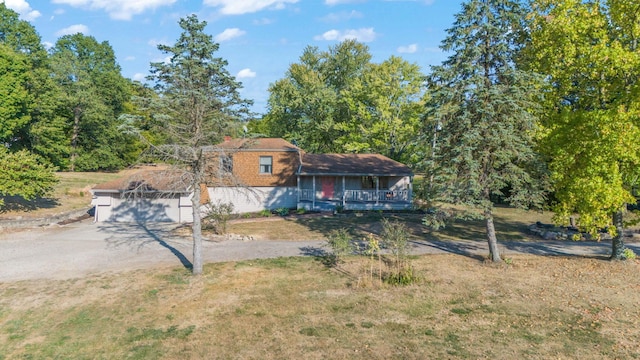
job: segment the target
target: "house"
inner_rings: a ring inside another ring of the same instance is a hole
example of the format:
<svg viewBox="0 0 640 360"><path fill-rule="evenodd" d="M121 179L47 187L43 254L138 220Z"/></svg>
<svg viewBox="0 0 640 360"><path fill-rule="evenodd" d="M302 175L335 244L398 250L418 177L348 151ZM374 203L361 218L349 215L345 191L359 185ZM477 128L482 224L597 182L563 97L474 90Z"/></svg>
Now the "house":
<svg viewBox="0 0 640 360"><path fill-rule="evenodd" d="M237 214L282 208L328 211L340 208L347 210L390 210L409 209L412 205L412 172L407 166L379 154L310 154L283 139L276 138L233 139L227 137L224 142L207 148L205 152L209 159L207 171L208 181L203 186L203 199L213 204L232 203ZM186 182L182 182L177 174L160 176L156 173L147 171L129 177L98 185L92 189L96 208L95 221L163 221L192 222L190 192Z"/></svg>

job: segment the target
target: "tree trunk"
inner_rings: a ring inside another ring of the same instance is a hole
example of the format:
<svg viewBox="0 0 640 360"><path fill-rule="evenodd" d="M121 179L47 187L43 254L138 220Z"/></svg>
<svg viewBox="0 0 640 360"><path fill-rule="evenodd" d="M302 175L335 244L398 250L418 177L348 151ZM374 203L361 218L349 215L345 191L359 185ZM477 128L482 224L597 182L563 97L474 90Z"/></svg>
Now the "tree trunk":
<svg viewBox="0 0 640 360"><path fill-rule="evenodd" d="M491 210L486 210L485 213L487 236L488 242L491 260L494 262L501 262L502 260L500 256L498 248L497 241L493 219L493 216Z"/></svg>
<svg viewBox="0 0 640 360"><path fill-rule="evenodd" d="M193 221L192 226L193 250L192 271L193 275L200 275L203 271L202 248L202 235L201 216L200 209L201 189L200 184L194 184L194 190L192 200L192 207Z"/></svg>
<svg viewBox="0 0 640 360"><path fill-rule="evenodd" d="M623 224L623 215L622 211L618 211L613 214L613 223L616 229L616 234L612 241L612 253L610 259L613 260L624 260L623 252L624 248L623 231L624 231Z"/></svg>
<svg viewBox="0 0 640 360"><path fill-rule="evenodd" d="M71 141L71 148L70 167L70 171L73 172L75 171L75 163L77 156L77 143L79 135L79 125L80 121L81 111L80 107L75 107L73 111L74 115L74 122L72 130Z"/></svg>

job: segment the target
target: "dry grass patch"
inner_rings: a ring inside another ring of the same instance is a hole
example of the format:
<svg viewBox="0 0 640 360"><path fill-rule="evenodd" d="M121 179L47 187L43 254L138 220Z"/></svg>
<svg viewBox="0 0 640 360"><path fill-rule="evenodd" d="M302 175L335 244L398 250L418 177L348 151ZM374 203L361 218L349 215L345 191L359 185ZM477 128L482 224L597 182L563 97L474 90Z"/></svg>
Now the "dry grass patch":
<svg viewBox="0 0 640 360"><path fill-rule="evenodd" d="M358 267L366 265L366 259L351 258L346 273L327 268L318 260L311 258L286 258L213 264L207 265L203 276L193 279L185 269L151 271L99 276L67 281L31 281L0 284L0 359L34 358L185 359L230 358L274 359L303 357L314 359L335 358L376 359L399 358L490 358L503 359L573 358L590 359L638 358L640 353L640 281L637 262L612 262L582 258L515 256L512 265L494 265L455 255L433 255L414 259L413 263L423 279L421 283L405 287L360 288L356 286Z"/></svg>

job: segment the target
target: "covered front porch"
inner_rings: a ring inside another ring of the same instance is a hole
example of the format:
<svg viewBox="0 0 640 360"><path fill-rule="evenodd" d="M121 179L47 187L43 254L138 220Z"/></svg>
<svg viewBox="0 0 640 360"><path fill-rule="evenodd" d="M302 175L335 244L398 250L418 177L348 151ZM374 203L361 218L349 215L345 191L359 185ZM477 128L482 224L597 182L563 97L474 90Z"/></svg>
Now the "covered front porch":
<svg viewBox="0 0 640 360"><path fill-rule="evenodd" d="M403 210L412 208L412 185L410 176L351 176L347 175L337 176L312 176L298 176L298 203L297 208L313 211L332 211L337 209L350 210Z"/></svg>

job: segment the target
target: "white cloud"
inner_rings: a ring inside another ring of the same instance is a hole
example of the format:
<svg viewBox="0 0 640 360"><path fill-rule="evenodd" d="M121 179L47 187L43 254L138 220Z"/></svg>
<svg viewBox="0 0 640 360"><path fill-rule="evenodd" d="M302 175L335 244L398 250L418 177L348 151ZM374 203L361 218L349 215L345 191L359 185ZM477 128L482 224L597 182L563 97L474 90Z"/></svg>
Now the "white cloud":
<svg viewBox="0 0 640 360"><path fill-rule="evenodd" d="M263 18L255 20L253 22L254 25L268 25L274 23L274 20L267 18Z"/></svg>
<svg viewBox="0 0 640 360"><path fill-rule="evenodd" d="M221 33L217 34L213 39L217 42L222 42L230 40L234 38L239 37L245 34L246 32L237 28L227 28Z"/></svg>
<svg viewBox="0 0 640 360"><path fill-rule="evenodd" d="M343 11L344 12L335 13L331 13L327 15L320 19L326 22L338 22L345 21L356 18L362 18L363 14L357 11L353 10L351 12Z"/></svg>
<svg viewBox="0 0 640 360"><path fill-rule="evenodd" d="M342 41L349 39L353 39L362 42L369 42L374 41L377 35L373 28L362 28L360 29L349 29L342 31L337 30L333 29L326 32L321 35L315 36L313 40Z"/></svg>
<svg viewBox="0 0 640 360"><path fill-rule="evenodd" d="M133 75L132 80L137 81L144 82L146 79L146 75L142 73L137 73Z"/></svg>
<svg viewBox="0 0 640 360"><path fill-rule="evenodd" d="M52 0L52 3L57 4L64 4L76 7L87 8L93 10L103 10L107 12L112 19L121 20L130 20L135 15L140 14L148 10L152 10L159 7L171 5L177 1L175 0Z"/></svg>
<svg viewBox="0 0 640 360"><path fill-rule="evenodd" d="M240 79L241 78L252 78L256 77L256 72L255 72L248 68L246 68L241 70L237 73L236 77Z"/></svg>
<svg viewBox="0 0 640 360"><path fill-rule="evenodd" d="M203 4L208 6L217 7L221 7L220 13L227 15L237 15L257 12L266 9L274 9L279 10L284 8L288 4L293 4L298 2L300 0L224 0L204 0Z"/></svg>
<svg viewBox="0 0 640 360"><path fill-rule="evenodd" d="M398 47L397 51L400 53L414 53L416 52L418 48L417 44L414 43L407 46L402 46Z"/></svg>
<svg viewBox="0 0 640 360"><path fill-rule="evenodd" d="M86 35L89 34L89 29L86 25L80 24L76 24L62 29L56 32L56 36L72 35L78 33L82 33Z"/></svg>
<svg viewBox="0 0 640 360"><path fill-rule="evenodd" d="M5 0L1 1L5 3L6 7L15 11L19 14L21 19L28 21L32 21L41 16L40 12L32 9L29 3L25 0Z"/></svg>
<svg viewBox="0 0 640 360"><path fill-rule="evenodd" d="M365 0L325 0L325 4L331 6L342 4L355 3L359 3L367 1Z"/></svg>
<svg viewBox="0 0 640 360"><path fill-rule="evenodd" d="M126 56L124 60L127 61L132 61L136 59L135 56Z"/></svg>
<svg viewBox="0 0 640 360"><path fill-rule="evenodd" d="M46 49L50 49L53 48L54 44L50 42L44 41L43 40L43 45Z"/></svg>

